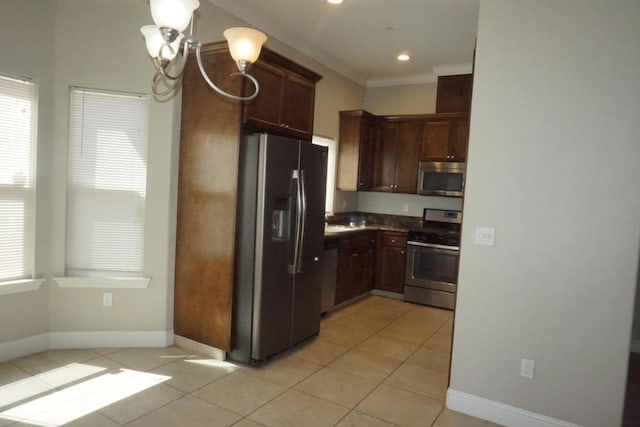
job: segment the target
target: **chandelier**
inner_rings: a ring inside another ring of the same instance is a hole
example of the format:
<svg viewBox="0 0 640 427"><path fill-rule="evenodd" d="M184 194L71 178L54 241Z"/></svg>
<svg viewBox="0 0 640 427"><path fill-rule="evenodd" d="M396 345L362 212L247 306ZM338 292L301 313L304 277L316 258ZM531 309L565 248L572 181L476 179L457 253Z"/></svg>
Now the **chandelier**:
<svg viewBox="0 0 640 427"><path fill-rule="evenodd" d="M251 81L254 87L254 91L251 95L243 96L234 95L226 92L212 82L204 68L201 57L201 43L193 36L193 13L200 5L198 0L150 0L151 14L155 25L148 25L141 27L141 31L145 38L147 50L152 59L156 69L152 82L152 91L159 96L164 96L175 90L182 77L190 50L195 50L198 67L204 79L212 89L224 96L235 100L244 101L253 99L258 95L259 85L256 79L247 72L250 65L257 60L260 53L261 47L267 38L262 32L250 28L238 27L226 29L223 34L228 44L230 54L235 61L239 71L231 74L243 77ZM167 90L161 91L158 86L162 82L168 86ZM189 34L185 35L183 31L190 26Z"/></svg>

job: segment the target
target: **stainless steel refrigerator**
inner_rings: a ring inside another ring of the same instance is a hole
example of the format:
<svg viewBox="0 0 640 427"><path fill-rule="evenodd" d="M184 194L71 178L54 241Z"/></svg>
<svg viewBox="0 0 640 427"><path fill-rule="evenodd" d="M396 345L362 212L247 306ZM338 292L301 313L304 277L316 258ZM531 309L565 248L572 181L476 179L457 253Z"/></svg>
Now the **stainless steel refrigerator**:
<svg viewBox="0 0 640 427"><path fill-rule="evenodd" d="M320 323L325 200L327 160L327 148L302 141L269 134L247 134L244 138L240 153L239 204L236 235L234 301L231 359L246 363L258 363L318 333Z"/></svg>

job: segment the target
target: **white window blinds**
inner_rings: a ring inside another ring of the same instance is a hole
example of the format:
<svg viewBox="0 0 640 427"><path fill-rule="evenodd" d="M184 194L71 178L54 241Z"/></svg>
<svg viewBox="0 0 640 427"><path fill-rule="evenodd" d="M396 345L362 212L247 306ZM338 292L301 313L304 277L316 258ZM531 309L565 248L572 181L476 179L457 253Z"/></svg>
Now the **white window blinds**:
<svg viewBox="0 0 640 427"><path fill-rule="evenodd" d="M35 205L34 174L35 136L35 86L32 82L0 75L0 281L4 281L31 278L33 273L34 231Z"/></svg>
<svg viewBox="0 0 640 427"><path fill-rule="evenodd" d="M70 276L93 276L139 275L142 271L143 237L145 212L148 116L148 101L146 96L72 88L71 97L68 186L67 203L67 233L66 274Z"/></svg>

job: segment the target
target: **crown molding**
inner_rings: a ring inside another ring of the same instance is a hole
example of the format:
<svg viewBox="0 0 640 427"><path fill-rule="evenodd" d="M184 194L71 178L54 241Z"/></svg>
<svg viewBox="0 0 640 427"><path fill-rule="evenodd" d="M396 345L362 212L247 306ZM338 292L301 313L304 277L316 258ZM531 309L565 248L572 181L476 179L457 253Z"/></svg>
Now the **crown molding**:
<svg viewBox="0 0 640 427"><path fill-rule="evenodd" d="M367 80L366 87L385 87L394 86L409 85L422 84L437 83L437 74L430 73L426 74L400 77L378 78L372 78Z"/></svg>
<svg viewBox="0 0 640 427"><path fill-rule="evenodd" d="M465 63L461 64L452 64L437 66L432 67L433 72L438 76L452 75L467 74L471 74L473 70L473 67L471 63Z"/></svg>

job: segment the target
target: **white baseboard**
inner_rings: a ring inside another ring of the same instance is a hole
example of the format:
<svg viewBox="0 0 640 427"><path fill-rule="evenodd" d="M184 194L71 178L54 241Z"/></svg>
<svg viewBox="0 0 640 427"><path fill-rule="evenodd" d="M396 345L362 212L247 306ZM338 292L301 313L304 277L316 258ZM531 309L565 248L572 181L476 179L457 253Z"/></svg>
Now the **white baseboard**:
<svg viewBox="0 0 640 427"><path fill-rule="evenodd" d="M0 344L0 362L52 349L91 348L141 347L166 347L173 344L173 331L83 331L81 332L53 332L42 334Z"/></svg>
<svg viewBox="0 0 640 427"><path fill-rule="evenodd" d="M505 404L451 389L447 390L446 408L478 418L509 427L580 427L579 425L558 419L553 418Z"/></svg>
<svg viewBox="0 0 640 427"><path fill-rule="evenodd" d="M226 352L220 349L201 343L195 341L178 335L174 335L174 341L176 345L181 347L198 353L212 358L218 360L226 361Z"/></svg>
<svg viewBox="0 0 640 427"><path fill-rule="evenodd" d="M49 341L47 333L7 342L0 344L0 362L6 361L20 357L44 351L48 349Z"/></svg>
<svg viewBox="0 0 640 427"><path fill-rule="evenodd" d="M127 347L166 347L173 344L173 331L75 331L71 332L49 332L49 348L54 349L85 348L104 348Z"/></svg>
<svg viewBox="0 0 640 427"><path fill-rule="evenodd" d="M640 340L638 339L632 339L630 343L630 351L636 353L640 353Z"/></svg>

